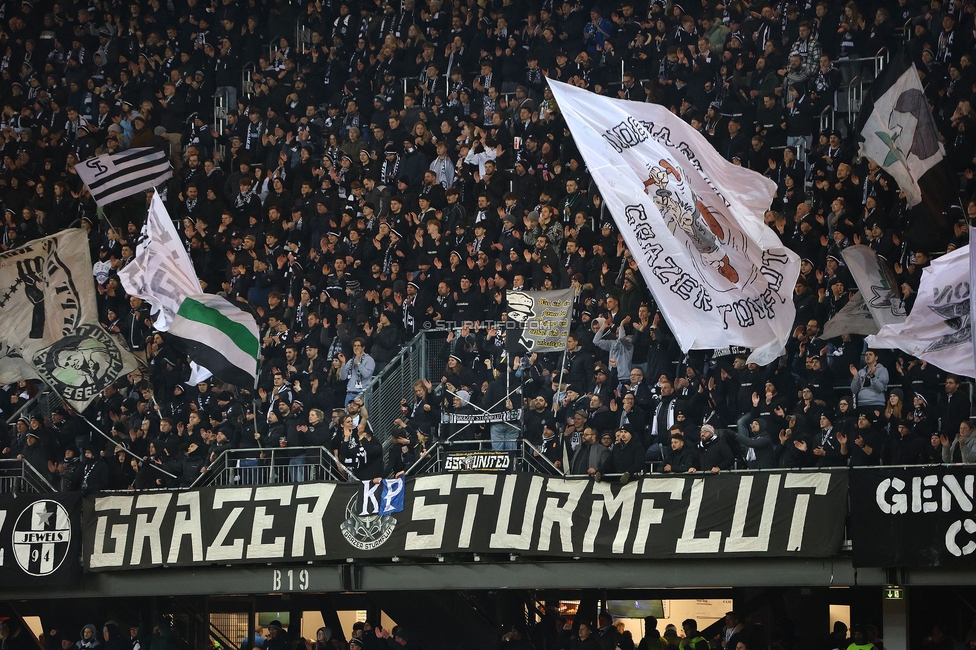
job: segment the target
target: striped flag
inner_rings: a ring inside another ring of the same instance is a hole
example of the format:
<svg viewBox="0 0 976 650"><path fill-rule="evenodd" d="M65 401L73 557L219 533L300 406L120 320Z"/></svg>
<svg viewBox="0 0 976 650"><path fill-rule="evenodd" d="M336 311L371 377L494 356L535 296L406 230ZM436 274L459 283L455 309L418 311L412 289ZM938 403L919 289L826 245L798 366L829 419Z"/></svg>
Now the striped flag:
<svg viewBox="0 0 976 650"><path fill-rule="evenodd" d="M129 149L121 153L98 156L84 161L76 167L77 172L88 188L97 205L103 206L141 191L147 190L159 185L172 178L173 174L167 155L161 150L151 147Z"/></svg>
<svg viewBox="0 0 976 650"><path fill-rule="evenodd" d="M158 194L154 194L134 259L119 272L119 278L127 293L145 299L152 307L156 328L169 334L177 345L194 361L220 379L238 386L256 386L259 346L259 330L253 317L223 297L203 293L188 255Z"/></svg>
<svg viewBox="0 0 976 650"><path fill-rule="evenodd" d="M238 386L253 387L256 382L258 357L260 346L253 317L235 306L223 297L209 294L199 294L184 298L175 317L170 325L169 334L180 347L199 365L208 369L221 379Z"/></svg>

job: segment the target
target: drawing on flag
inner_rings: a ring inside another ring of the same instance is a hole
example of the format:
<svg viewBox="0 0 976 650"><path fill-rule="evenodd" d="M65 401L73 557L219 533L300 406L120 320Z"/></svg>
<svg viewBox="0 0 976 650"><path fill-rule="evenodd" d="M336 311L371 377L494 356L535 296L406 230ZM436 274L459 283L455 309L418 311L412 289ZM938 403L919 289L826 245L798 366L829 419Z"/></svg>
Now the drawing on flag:
<svg viewBox="0 0 976 650"><path fill-rule="evenodd" d="M762 220L774 196L775 184L761 175L725 161L701 134L662 106L606 98L569 85L549 80L550 87L589 169L640 270L682 350L724 348L736 344L754 349L749 360L763 365L776 359L784 349L795 315L792 293L799 271L799 257L780 242Z"/></svg>
<svg viewBox="0 0 976 650"><path fill-rule="evenodd" d="M0 383L9 384L25 379L43 379L77 410L82 411L109 383L138 366L135 358L121 347L99 324L87 233L81 229L68 229L54 236L36 240L0 255Z"/></svg>
<svg viewBox="0 0 976 650"><path fill-rule="evenodd" d="M520 325L518 329L508 330L514 344L517 338L518 346L508 346L513 355L521 355L527 352L541 353L559 351L565 348L570 329L575 290L571 288L557 291L506 291L506 298L508 306L508 319Z"/></svg>
<svg viewBox="0 0 976 650"><path fill-rule="evenodd" d="M98 156L84 161L76 166L76 170L97 204L101 206L162 184L174 176L166 153L153 147L128 149L121 153Z"/></svg>
<svg viewBox="0 0 976 650"><path fill-rule="evenodd" d="M874 250L864 245L847 246L842 252L842 256L856 283L863 301L879 327L904 322L906 315L906 310L896 278L884 258L878 256Z"/></svg>
<svg viewBox="0 0 976 650"><path fill-rule="evenodd" d="M899 349L947 371L971 377L976 376L971 321L971 290L970 247L965 246L935 260L923 270L916 301L908 318L902 323L886 325L875 335L867 338L868 345L872 347Z"/></svg>
<svg viewBox="0 0 976 650"><path fill-rule="evenodd" d="M825 325L822 335L824 339L830 339L846 334L870 335L877 334L880 328L864 300L862 293L859 291L852 296L844 307L831 318Z"/></svg>
<svg viewBox="0 0 976 650"><path fill-rule="evenodd" d="M240 309L221 296L203 293L188 255L158 194L154 194L136 253L132 261L119 272L119 279L127 293L145 299L151 306L156 329L168 333L176 345L185 351L191 360L224 381L241 386L255 386L257 378L257 362L260 348L258 327L252 315Z"/></svg>

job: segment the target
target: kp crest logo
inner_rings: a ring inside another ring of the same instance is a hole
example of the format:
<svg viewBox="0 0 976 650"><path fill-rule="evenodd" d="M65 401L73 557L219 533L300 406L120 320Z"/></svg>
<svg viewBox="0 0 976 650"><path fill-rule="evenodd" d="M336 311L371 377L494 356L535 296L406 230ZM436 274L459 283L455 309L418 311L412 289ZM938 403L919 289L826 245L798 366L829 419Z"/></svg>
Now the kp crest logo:
<svg viewBox="0 0 976 650"><path fill-rule="evenodd" d="M78 327L75 333L36 353L33 359L33 364L43 379L66 399L76 401L86 401L99 394L123 369L123 361L118 348L111 336L98 325L85 324Z"/></svg>
<svg viewBox="0 0 976 650"><path fill-rule="evenodd" d="M67 510L58 502L50 500L41 500L33 503L20 514L14 524L12 535L12 549L16 562L25 573L37 577L47 576L58 570L66 559L71 541L71 524Z"/></svg>
<svg viewBox="0 0 976 650"><path fill-rule="evenodd" d="M363 481L362 493L351 497L345 509L346 517L340 527L343 536L350 545L360 550L369 551L380 547L387 541L394 531L397 521L392 513L403 511L404 501L405 481L401 479L385 479L380 483L375 484L370 481Z"/></svg>

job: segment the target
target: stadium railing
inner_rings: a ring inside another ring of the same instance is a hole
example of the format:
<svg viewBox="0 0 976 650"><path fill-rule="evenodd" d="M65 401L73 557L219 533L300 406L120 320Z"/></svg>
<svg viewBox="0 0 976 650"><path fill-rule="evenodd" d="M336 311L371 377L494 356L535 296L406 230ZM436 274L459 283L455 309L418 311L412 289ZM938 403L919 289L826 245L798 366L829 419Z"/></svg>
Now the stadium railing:
<svg viewBox="0 0 976 650"><path fill-rule="evenodd" d="M342 482L358 480L355 474L342 465L330 451L323 447L281 447L277 448L236 449L224 451L190 487L244 485L267 485L325 480Z"/></svg>
<svg viewBox="0 0 976 650"><path fill-rule="evenodd" d="M33 465L23 460L13 459L0 459L0 493L8 494L23 493L34 493L41 494L58 492Z"/></svg>

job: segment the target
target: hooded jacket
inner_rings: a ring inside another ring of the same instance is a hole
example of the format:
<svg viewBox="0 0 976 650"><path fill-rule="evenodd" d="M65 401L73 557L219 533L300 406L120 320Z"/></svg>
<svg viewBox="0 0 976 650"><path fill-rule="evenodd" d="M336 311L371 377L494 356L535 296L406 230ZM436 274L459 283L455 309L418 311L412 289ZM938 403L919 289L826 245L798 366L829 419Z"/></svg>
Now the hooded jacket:
<svg viewBox="0 0 976 650"><path fill-rule="evenodd" d="M127 650L131 647L128 640L122 638L118 625L115 621L108 621L103 627L103 631L107 632L108 636L108 640L104 642L104 646L103 650Z"/></svg>
<svg viewBox="0 0 976 650"><path fill-rule="evenodd" d="M767 430L767 424L765 418L752 418L748 413L737 421L737 441L740 447L746 450L745 455L746 464L749 469L766 469L776 467L776 462L772 437ZM759 430L754 436L750 429L750 425L753 420L759 422Z"/></svg>
<svg viewBox="0 0 976 650"><path fill-rule="evenodd" d="M96 648L100 648L102 644L96 627L94 624L87 624L80 630L80 640L75 645L75 650L93 650ZM92 633L92 637L90 639L86 640L84 635L85 629L89 629Z"/></svg>

